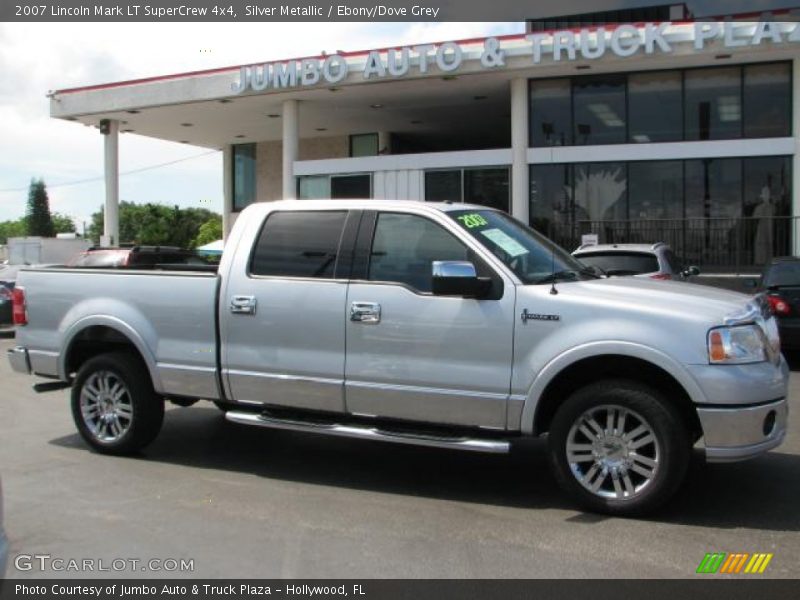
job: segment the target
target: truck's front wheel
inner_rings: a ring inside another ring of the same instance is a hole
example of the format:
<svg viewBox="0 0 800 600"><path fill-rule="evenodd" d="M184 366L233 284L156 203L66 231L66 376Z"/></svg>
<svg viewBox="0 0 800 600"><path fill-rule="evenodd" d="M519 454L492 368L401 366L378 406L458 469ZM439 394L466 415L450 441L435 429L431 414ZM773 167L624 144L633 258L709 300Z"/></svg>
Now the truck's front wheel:
<svg viewBox="0 0 800 600"><path fill-rule="evenodd" d="M656 391L637 382L625 380L609 380L595 383L575 391L558 410L552 421L549 434L549 452L551 465L561 486L581 503L594 511L625 516L641 515L658 507L673 495L683 480L688 464L691 446L687 430L679 412Z"/></svg>
<svg viewBox="0 0 800 600"><path fill-rule="evenodd" d="M91 358L80 368L73 384L71 401L73 418L80 434L88 444L101 453L118 455L134 453L153 441L162 426L164 411L164 401L156 395L153 389L149 373L138 357L127 353L108 353Z"/></svg>

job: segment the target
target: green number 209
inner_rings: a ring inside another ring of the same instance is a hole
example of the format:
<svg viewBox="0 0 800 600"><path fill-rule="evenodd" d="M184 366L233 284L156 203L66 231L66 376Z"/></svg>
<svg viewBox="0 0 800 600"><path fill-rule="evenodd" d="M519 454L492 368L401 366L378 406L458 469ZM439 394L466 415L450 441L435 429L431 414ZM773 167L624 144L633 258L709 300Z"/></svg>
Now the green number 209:
<svg viewBox="0 0 800 600"><path fill-rule="evenodd" d="M461 221L466 228L470 229L487 225L488 221L478 213L473 213L464 215L458 217L458 220Z"/></svg>

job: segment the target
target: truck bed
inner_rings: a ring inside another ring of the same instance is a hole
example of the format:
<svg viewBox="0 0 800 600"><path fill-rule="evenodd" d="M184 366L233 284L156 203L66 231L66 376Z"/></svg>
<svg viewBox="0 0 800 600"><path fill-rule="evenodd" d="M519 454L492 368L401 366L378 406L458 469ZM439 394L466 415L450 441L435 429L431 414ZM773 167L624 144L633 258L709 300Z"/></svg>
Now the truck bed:
<svg viewBox="0 0 800 600"><path fill-rule="evenodd" d="M31 370L42 375L67 379L69 375L68 355L72 344L87 336L87 328L93 328L92 334L110 329L112 335L123 334L135 344L148 364L157 391L165 395L191 395L201 398L217 399L217 343L216 306L218 278L214 271L181 268L177 270L90 269L58 268L21 270L16 283L25 289L29 324L17 330L17 341L30 349Z"/></svg>

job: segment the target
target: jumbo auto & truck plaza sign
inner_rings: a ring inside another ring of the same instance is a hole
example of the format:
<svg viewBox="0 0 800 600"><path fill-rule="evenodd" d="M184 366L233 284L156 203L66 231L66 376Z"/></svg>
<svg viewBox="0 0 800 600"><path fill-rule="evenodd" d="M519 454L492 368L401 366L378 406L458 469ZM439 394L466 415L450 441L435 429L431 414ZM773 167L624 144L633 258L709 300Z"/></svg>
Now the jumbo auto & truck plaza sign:
<svg viewBox="0 0 800 600"><path fill-rule="evenodd" d="M631 57L643 51L646 55L673 53L676 47L688 46L695 51L701 51L713 43L721 43L726 48L738 48L768 44L800 43L800 23L771 21L749 22L699 22L687 25L669 23L623 24L614 27L534 33L510 40L488 37L476 49L475 42L428 44L368 52L362 64L353 63L340 53L319 57L244 66L240 68L239 81L231 85L232 93L255 92L343 82L352 72L358 70L365 81L427 74L433 67L443 74L454 74L466 63L475 64L484 69L505 68L507 58L528 55L533 65L549 60L553 62L600 59L610 53L621 58Z"/></svg>

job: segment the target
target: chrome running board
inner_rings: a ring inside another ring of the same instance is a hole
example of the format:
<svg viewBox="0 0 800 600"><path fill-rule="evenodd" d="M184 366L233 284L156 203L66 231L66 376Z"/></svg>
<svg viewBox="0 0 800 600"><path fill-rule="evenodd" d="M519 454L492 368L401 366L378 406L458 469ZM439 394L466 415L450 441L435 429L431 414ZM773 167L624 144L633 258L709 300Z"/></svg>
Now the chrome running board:
<svg viewBox="0 0 800 600"><path fill-rule="evenodd" d="M270 428L331 435L335 436L431 447L487 453L509 453L511 444L506 440L467 438L469 437L450 437L424 433L390 431L364 425L313 422L294 419L283 419L261 414L246 412L228 411L225 416L227 420L236 423Z"/></svg>

